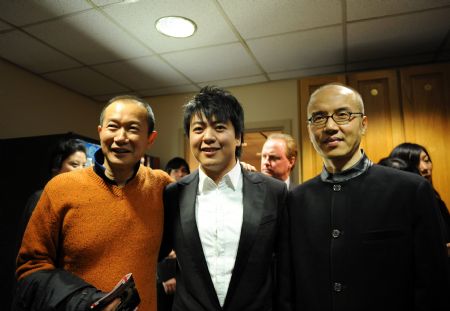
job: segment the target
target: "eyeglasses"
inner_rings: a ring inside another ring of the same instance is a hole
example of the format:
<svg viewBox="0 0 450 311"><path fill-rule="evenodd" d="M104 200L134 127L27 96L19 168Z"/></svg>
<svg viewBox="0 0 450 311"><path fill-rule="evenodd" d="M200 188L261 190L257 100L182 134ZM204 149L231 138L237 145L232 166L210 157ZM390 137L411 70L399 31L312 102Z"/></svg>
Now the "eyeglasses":
<svg viewBox="0 0 450 311"><path fill-rule="evenodd" d="M358 112L338 111L330 115L319 114L311 116L308 120L308 122L314 126L319 126L317 127L323 126L327 123L329 118L332 118L336 124L341 125L347 124L353 119L353 115L357 115L362 116L365 114Z"/></svg>

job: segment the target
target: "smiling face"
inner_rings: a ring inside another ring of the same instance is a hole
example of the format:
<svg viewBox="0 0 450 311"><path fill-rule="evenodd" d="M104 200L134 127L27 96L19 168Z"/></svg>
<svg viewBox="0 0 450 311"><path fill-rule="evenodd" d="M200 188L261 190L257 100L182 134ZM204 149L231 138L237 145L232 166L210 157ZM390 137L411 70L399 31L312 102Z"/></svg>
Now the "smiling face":
<svg viewBox="0 0 450 311"><path fill-rule="evenodd" d="M341 171L351 167L360 159L361 155L359 151L359 147L363 133L365 133L367 125L367 117L354 115L347 124L338 125L332 118L329 118L324 126L316 126L312 124L308 124L308 130L311 141L315 149L322 157L327 168L333 172L337 171ZM358 101L356 95L353 90L340 85L332 85L324 88L313 95L308 106L308 118L315 115L332 115L333 113L345 111L350 112L363 112L362 104Z"/></svg>
<svg viewBox="0 0 450 311"><path fill-rule="evenodd" d="M103 122L98 128L102 151L105 158L104 164L107 170L116 171L127 171L132 172L134 166L141 158L156 136L156 132L148 134L147 110L137 102L131 99L122 99L114 102L107 107L104 112Z"/></svg>
<svg viewBox="0 0 450 311"><path fill-rule="evenodd" d="M191 119L189 131L189 140L191 150L197 160L200 164L203 171L212 179L217 183L227 173L233 168L236 163L236 157L235 152L237 147L241 145L241 139L236 137L235 130L232 124L229 120L225 122L218 122L213 116L212 120L208 120L202 112L201 115L194 114Z"/></svg>

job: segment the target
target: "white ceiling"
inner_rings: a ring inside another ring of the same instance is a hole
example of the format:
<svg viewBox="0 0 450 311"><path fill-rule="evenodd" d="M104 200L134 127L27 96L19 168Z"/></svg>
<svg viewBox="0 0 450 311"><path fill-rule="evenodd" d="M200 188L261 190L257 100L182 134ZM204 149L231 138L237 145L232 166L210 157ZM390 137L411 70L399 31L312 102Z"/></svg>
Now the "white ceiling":
<svg viewBox="0 0 450 311"><path fill-rule="evenodd" d="M317 75L450 60L450 0L91 0L0 0L0 57L40 76L96 100L106 100L113 95L127 93L148 96L198 91L203 85L212 84L224 87ZM169 38L157 32L154 26L156 19L170 15L184 16L196 22L198 31L191 38Z"/></svg>

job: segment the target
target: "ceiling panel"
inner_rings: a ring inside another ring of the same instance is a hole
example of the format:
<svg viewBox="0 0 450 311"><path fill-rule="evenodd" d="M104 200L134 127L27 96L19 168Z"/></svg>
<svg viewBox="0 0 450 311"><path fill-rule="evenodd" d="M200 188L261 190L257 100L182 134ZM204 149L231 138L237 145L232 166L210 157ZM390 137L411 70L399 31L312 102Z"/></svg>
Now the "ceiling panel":
<svg viewBox="0 0 450 311"><path fill-rule="evenodd" d="M235 43L226 45L171 53L162 56L182 72L194 82L201 82L227 79L253 75L257 74L261 74L261 72L252 59L245 50L239 43Z"/></svg>
<svg viewBox="0 0 450 311"><path fill-rule="evenodd" d="M81 11L91 9L91 5L86 1L60 0L2 0L0 3L0 17L5 20L17 26L22 26L27 24L34 23L45 20L52 19L56 17Z"/></svg>
<svg viewBox="0 0 450 311"><path fill-rule="evenodd" d="M1 34L0 35L0 56L27 69L36 73L40 73L76 67L80 67L79 63L60 53L22 32L18 31L13 31Z"/></svg>
<svg viewBox="0 0 450 311"><path fill-rule="evenodd" d="M341 0L336 0L296 1L282 0L275 1L271 0L248 1L236 0L219 0L226 13L243 38L252 38L271 35L336 24L342 22L341 5Z"/></svg>
<svg viewBox="0 0 450 311"><path fill-rule="evenodd" d="M104 11L117 21L136 36L153 50L158 53L162 53L179 50L220 44L225 43L236 42L237 38L228 26L212 1L195 0L191 1L182 1L168 0L166 1L141 1L127 5L115 5L105 8ZM155 28L155 23L160 17L169 16L184 16L194 21L197 25L197 31L194 36L187 38L172 38L161 34Z"/></svg>
<svg viewBox="0 0 450 311"><path fill-rule="evenodd" d="M45 23L28 27L24 29L57 48L87 64L96 64L142 56L150 54L150 51L136 41L129 37L127 33L119 28L97 11L91 11L84 13Z"/></svg>
<svg viewBox="0 0 450 311"><path fill-rule="evenodd" d="M187 85L173 86L172 87L162 88L158 89L150 90L139 91L140 95L145 97L146 96L154 96L170 94L187 93L195 93L201 90L197 87L191 84Z"/></svg>
<svg viewBox="0 0 450 311"><path fill-rule="evenodd" d="M266 82L269 80L263 75L257 75L255 76L245 77L233 79L229 79L217 81L212 81L201 83L198 84L202 87L209 85L212 85L224 88L234 86L253 84L258 83Z"/></svg>
<svg viewBox="0 0 450 311"><path fill-rule="evenodd" d="M114 79L121 80L123 84L124 84L135 90L151 89L189 83L189 81L157 56L149 56L128 61L112 63L100 65L93 67Z"/></svg>
<svg viewBox="0 0 450 311"><path fill-rule="evenodd" d="M349 21L376 17L409 12L439 7L447 5L450 5L450 0L413 0L415 1L407 0L373 0L369 1L353 0L347 0L347 20Z"/></svg>
<svg viewBox="0 0 450 311"><path fill-rule="evenodd" d="M112 94L120 92L125 92L129 91L124 87L88 68L81 68L77 69L51 73L43 75L44 77L57 83L79 92L90 96L95 95Z"/></svg>
<svg viewBox="0 0 450 311"><path fill-rule="evenodd" d="M331 27L300 32L277 36L261 38L262 39L249 40L248 44L254 54L264 69L268 73L275 72L321 66L336 64L343 62L342 26Z"/></svg>
<svg viewBox="0 0 450 311"><path fill-rule="evenodd" d="M441 45L449 29L450 23L449 24L450 8L437 11L428 11L421 13L417 13L405 16L393 17L352 23L348 25L347 29L348 33L348 57L350 62L365 60L411 55L434 51Z"/></svg>
<svg viewBox="0 0 450 311"><path fill-rule="evenodd" d="M340 73L345 71L345 67L342 63L342 65L333 65L306 69L290 71L287 71L275 73L270 73L268 74L271 80L294 79L303 77L307 77L320 75L329 74Z"/></svg>

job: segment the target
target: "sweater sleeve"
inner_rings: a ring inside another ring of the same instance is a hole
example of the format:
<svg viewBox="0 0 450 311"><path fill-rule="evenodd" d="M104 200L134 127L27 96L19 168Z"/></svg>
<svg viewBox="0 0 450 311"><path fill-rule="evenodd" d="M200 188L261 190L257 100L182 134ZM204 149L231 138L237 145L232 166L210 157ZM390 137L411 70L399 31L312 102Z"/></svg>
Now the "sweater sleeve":
<svg viewBox="0 0 450 311"><path fill-rule="evenodd" d="M50 198L46 189L45 189L37 206L30 219L24 235L17 259L17 264L16 275L19 280L24 277L34 272L42 270L50 270L56 268L57 262L58 249L61 224L61 220L55 212Z"/></svg>

